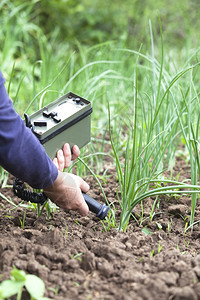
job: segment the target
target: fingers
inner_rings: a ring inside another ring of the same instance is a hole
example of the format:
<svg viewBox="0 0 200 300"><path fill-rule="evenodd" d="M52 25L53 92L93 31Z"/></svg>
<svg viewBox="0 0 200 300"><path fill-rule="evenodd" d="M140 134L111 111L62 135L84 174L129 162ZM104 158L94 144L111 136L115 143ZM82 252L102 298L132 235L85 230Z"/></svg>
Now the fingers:
<svg viewBox="0 0 200 300"><path fill-rule="evenodd" d="M58 170L62 172L65 166L65 159L63 153L62 149L61 151L60 149L57 153L57 160L58 166Z"/></svg>
<svg viewBox="0 0 200 300"><path fill-rule="evenodd" d="M81 192L79 193L81 194L80 197L82 198L80 202L77 210L79 213L80 214L83 216L86 216L88 214L89 210L88 206L85 201Z"/></svg>
<svg viewBox="0 0 200 300"><path fill-rule="evenodd" d="M89 191L90 187L80 176L80 184L79 185L82 192L87 193Z"/></svg>
<svg viewBox="0 0 200 300"><path fill-rule="evenodd" d="M68 143L65 143L63 147L64 164L64 167L67 168L71 165L71 160L72 156L71 155L71 151L70 147Z"/></svg>
<svg viewBox="0 0 200 300"><path fill-rule="evenodd" d="M88 192L90 188L88 184L80 177L79 178L80 182L79 183L80 190L79 188L80 193L79 198L79 205L77 209L80 215L81 214L82 216L86 216L88 214L89 210L88 206L83 197L82 192L86 193Z"/></svg>
<svg viewBox="0 0 200 300"><path fill-rule="evenodd" d="M58 170L62 172L64 168L66 168L70 167L71 163L71 160L74 160L80 155L80 151L78 146L76 145L74 145L72 149L73 153L71 153L70 145L67 143L65 143L63 147L63 150L59 150L57 153L57 157L53 159L54 164L55 164L58 169Z"/></svg>
<svg viewBox="0 0 200 300"><path fill-rule="evenodd" d="M89 213L89 208L86 202L83 197L82 193L80 189L76 189L76 197L74 199L74 207L73 209L77 211L80 215L85 216Z"/></svg>
<svg viewBox="0 0 200 300"><path fill-rule="evenodd" d="M76 145L75 144L72 148L72 154L71 151L70 147L68 143L65 143L63 147L63 151L65 159L65 165L67 165L71 163L71 160L75 160L80 154L80 150L78 146Z"/></svg>
<svg viewBox="0 0 200 300"><path fill-rule="evenodd" d="M80 154L80 150L78 146L76 145L74 145L72 149L72 154L71 152L70 145L67 143L65 143L63 147L64 163L64 167L67 168L71 165L71 160L75 160Z"/></svg>
<svg viewBox="0 0 200 300"><path fill-rule="evenodd" d="M76 145L74 145L72 149L72 160L75 160L77 157L78 159L78 157L80 154L80 150L78 146Z"/></svg>

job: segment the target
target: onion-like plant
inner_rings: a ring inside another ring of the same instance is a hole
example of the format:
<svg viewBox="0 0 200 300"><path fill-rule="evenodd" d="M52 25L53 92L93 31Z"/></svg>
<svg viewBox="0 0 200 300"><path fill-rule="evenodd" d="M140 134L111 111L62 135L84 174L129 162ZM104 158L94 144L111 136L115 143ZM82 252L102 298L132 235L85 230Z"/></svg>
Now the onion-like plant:
<svg viewBox="0 0 200 300"><path fill-rule="evenodd" d="M147 197L151 197L156 195L171 194L196 194L200 192L200 187L196 184L188 184L168 179L163 179L164 164L169 164L171 158L174 154L176 149L176 141L180 135L181 130L179 130L180 122L180 118L184 110L182 110L177 114L172 100L170 104L168 100L171 95L174 84L185 74L194 68L194 66L189 67L178 73L169 83L166 88L162 81L163 75L163 40L162 42L161 65L158 73L154 58L152 58L154 79L153 82L153 101L148 97L150 105L147 105L138 95L138 65L136 62L134 77L133 120L127 130L129 133L125 151L125 156L124 160L120 159L117 148L118 140L116 144L112 134L110 104L108 104L109 120L109 129L110 139L116 163L120 192L119 200L121 208L121 214L119 226L119 230L125 231L128 225L130 217L135 206ZM194 141L196 141L198 133L196 133L191 129ZM193 148L196 154L197 150L194 144ZM156 76L158 76L158 83L156 83ZM158 183L164 183L158 187ZM172 113L167 113L166 109ZM162 38L162 29L161 31L161 40ZM138 51L138 56L141 54Z"/></svg>
<svg viewBox="0 0 200 300"><path fill-rule="evenodd" d="M135 115L134 127L129 128L130 134L126 145L125 160L121 163L112 135L110 111L109 113L109 128L111 144L112 146L116 163L121 198L120 199L121 213L119 229L125 231L128 225L130 217L135 206L146 198L157 195L170 194L196 194L200 192L200 187L197 185L192 185L168 179L164 179L162 175L162 171L158 170L159 165L164 159L165 154L169 144L174 142L176 135L177 120L175 120L170 132L168 127L167 129L159 134L150 140L149 140L147 144L143 143L143 129L139 129L136 123L137 119ZM158 183L163 183L164 187L160 184L158 188ZM135 111L137 115L137 109L135 106Z"/></svg>

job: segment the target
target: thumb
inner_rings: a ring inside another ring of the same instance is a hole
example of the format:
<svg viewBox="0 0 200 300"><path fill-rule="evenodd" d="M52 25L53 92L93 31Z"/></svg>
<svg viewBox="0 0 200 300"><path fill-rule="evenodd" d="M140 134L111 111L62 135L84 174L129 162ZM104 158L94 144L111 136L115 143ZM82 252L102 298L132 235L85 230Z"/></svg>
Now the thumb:
<svg viewBox="0 0 200 300"><path fill-rule="evenodd" d="M80 192L80 196L81 202L80 200L79 205L77 209L79 213L83 216L86 216L88 214L89 210L89 208L86 202L83 197L82 192L81 194L81 190L79 190Z"/></svg>
<svg viewBox="0 0 200 300"><path fill-rule="evenodd" d="M87 193L89 191L90 187L81 177L80 180L80 188L82 192Z"/></svg>

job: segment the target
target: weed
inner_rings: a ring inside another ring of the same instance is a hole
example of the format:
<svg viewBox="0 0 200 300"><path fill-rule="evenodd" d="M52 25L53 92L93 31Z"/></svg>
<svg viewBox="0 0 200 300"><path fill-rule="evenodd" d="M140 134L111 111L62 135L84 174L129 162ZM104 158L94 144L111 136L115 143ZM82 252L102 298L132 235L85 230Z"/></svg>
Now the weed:
<svg viewBox="0 0 200 300"><path fill-rule="evenodd" d="M187 231L188 225L188 219L187 221L188 217L188 216L183 220L185 221L184 234L185 236ZM192 225L192 227L193 227L193 226Z"/></svg>
<svg viewBox="0 0 200 300"><path fill-rule="evenodd" d="M144 258L145 257L143 257L139 258L136 262L138 262L138 263L142 261Z"/></svg>
<svg viewBox="0 0 200 300"><path fill-rule="evenodd" d="M0 197L4 200L6 201L10 204L15 208L17 208L17 205L13 202L12 201L12 200L4 195L0 192Z"/></svg>
<svg viewBox="0 0 200 300"><path fill-rule="evenodd" d="M158 251L158 255L160 253L163 247L162 246L159 240Z"/></svg>
<svg viewBox="0 0 200 300"><path fill-rule="evenodd" d="M65 237L67 239L69 235L68 226L66 224Z"/></svg>
<svg viewBox="0 0 200 300"><path fill-rule="evenodd" d="M53 226L51 223L48 229L49 231L52 230Z"/></svg>
<svg viewBox="0 0 200 300"><path fill-rule="evenodd" d="M190 241L188 241L184 240L185 244L187 248L189 247Z"/></svg>
<svg viewBox="0 0 200 300"><path fill-rule="evenodd" d="M28 292L33 300L46 300L50 299L44 297L45 287L44 282L38 277L34 275L30 274L26 274L25 272L14 267L12 271L11 272L11 279L5 280L0 283L0 299L7 299L15 295L17 295L17 300L21 300L23 287L25 287Z"/></svg>
<svg viewBox="0 0 200 300"><path fill-rule="evenodd" d="M110 209L108 214L106 218L104 219L106 220L100 220L101 224L102 225L105 232L107 232L111 230L113 228L117 228L117 225L115 215L115 211L116 211L114 206L113 204L113 209Z"/></svg>
<svg viewBox="0 0 200 300"><path fill-rule="evenodd" d="M58 295L59 290L59 286L57 284L56 288L50 287L47 289L49 290L53 292L54 292L55 295Z"/></svg>
<svg viewBox="0 0 200 300"><path fill-rule="evenodd" d="M25 209L24 212L23 219L21 220L20 216L19 218L20 224L22 229L24 229L25 225L26 211Z"/></svg>
<svg viewBox="0 0 200 300"><path fill-rule="evenodd" d="M180 251L179 245L177 243L177 250L181 253L179 254L184 255L185 253L185 251Z"/></svg>
<svg viewBox="0 0 200 300"><path fill-rule="evenodd" d="M57 207L50 199L46 199L48 200L43 204L42 205L40 204L31 203L31 207L32 209L37 211L37 217L39 218L42 214L45 208L46 212L46 216L47 220L50 220L53 213L56 211Z"/></svg>
<svg viewBox="0 0 200 300"><path fill-rule="evenodd" d="M186 235L186 232L190 229L193 228L193 226L200 223L200 220L197 221L191 224L190 226L187 226L187 228L185 228L185 230L184 230L184 235ZM186 226L185 227L186 227Z"/></svg>
<svg viewBox="0 0 200 300"><path fill-rule="evenodd" d="M152 233L148 228L144 227L142 230L142 231L146 236L151 234Z"/></svg>
<svg viewBox="0 0 200 300"><path fill-rule="evenodd" d="M162 229L162 225L158 222L154 222L157 226L160 231Z"/></svg>
<svg viewBox="0 0 200 300"><path fill-rule="evenodd" d="M170 223L168 223L166 230L166 234L168 235L170 231L172 223L172 218L170 218Z"/></svg>
<svg viewBox="0 0 200 300"><path fill-rule="evenodd" d="M3 215L3 217L7 218L12 219L15 217L13 216L7 215Z"/></svg>
<svg viewBox="0 0 200 300"><path fill-rule="evenodd" d="M72 283L77 287L81 286L80 285L79 283L75 282Z"/></svg>
<svg viewBox="0 0 200 300"><path fill-rule="evenodd" d="M150 253L150 257L153 257L154 255L154 251L155 253L154 248Z"/></svg>
<svg viewBox="0 0 200 300"><path fill-rule="evenodd" d="M150 221L152 221L154 216L155 216L155 211L154 211L157 201L158 196L157 198L156 196L156 199L155 199L153 204L152 207L150 214Z"/></svg>
<svg viewBox="0 0 200 300"><path fill-rule="evenodd" d="M72 220L79 226L81 226L79 222L77 221L79 220Z"/></svg>
<svg viewBox="0 0 200 300"><path fill-rule="evenodd" d="M79 253L75 255L73 254L71 255L71 259L79 259L77 260L82 261L81 255L82 257L83 253Z"/></svg>

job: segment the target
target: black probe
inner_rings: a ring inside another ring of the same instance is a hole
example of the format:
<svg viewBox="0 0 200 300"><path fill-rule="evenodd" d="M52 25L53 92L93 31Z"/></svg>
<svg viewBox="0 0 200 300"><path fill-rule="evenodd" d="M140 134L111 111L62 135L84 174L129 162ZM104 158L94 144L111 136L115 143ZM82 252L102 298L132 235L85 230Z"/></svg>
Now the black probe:
<svg viewBox="0 0 200 300"><path fill-rule="evenodd" d="M88 195L84 193L82 193L85 201L86 201L87 204L89 208L89 210L97 214L95 215L102 220L106 217L110 209L110 207L105 204L101 204Z"/></svg>

